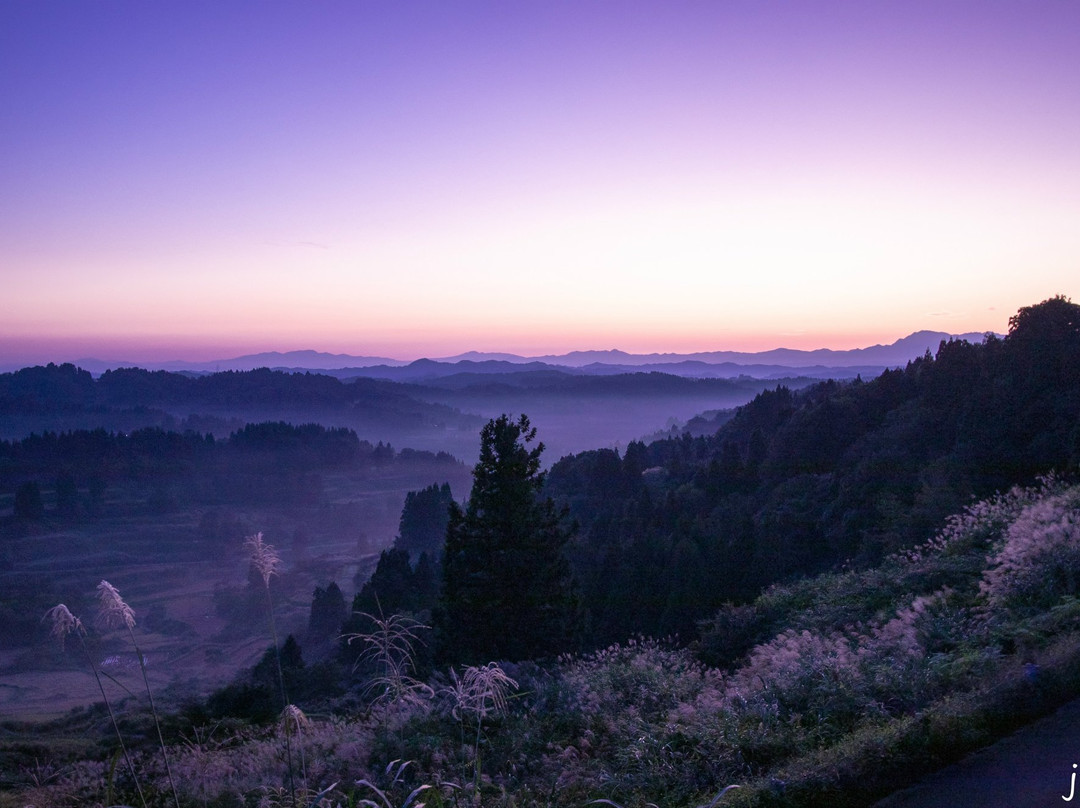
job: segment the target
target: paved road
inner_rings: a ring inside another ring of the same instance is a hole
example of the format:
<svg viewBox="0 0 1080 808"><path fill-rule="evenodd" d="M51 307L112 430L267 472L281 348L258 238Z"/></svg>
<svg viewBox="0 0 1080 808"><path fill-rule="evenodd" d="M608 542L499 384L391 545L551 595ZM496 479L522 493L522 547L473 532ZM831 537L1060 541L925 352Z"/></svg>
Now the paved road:
<svg viewBox="0 0 1080 808"><path fill-rule="evenodd" d="M876 808L1023 808L1080 807L1080 768L1074 768L1074 764L1080 764L1080 699L994 745L928 777L917 786L895 794L876 804ZM1077 784L1073 793L1073 773Z"/></svg>

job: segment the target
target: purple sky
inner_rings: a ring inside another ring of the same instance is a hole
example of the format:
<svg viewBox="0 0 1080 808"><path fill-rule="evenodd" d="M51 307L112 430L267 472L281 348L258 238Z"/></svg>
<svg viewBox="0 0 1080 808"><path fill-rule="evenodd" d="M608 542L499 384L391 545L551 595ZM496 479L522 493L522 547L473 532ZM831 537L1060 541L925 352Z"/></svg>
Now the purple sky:
<svg viewBox="0 0 1080 808"><path fill-rule="evenodd" d="M891 341L915 330L1002 331L1017 308L1075 288L1080 268L1080 7L1074 0L1031 2L426 2L67 2L3 0L0 14L0 361L61 361L92 355L131 359L216 358L259 350L310 349L411 358L477 349L533 354L610 347L641 351L848 347Z"/></svg>

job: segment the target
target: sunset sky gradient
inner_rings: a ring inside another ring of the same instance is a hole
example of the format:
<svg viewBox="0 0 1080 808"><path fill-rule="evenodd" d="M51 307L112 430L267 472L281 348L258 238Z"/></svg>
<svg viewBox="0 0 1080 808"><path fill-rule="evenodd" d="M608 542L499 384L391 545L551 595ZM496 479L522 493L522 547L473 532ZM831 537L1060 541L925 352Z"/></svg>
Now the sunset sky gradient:
<svg viewBox="0 0 1080 808"><path fill-rule="evenodd" d="M1073 0L1033 2L588 2L172 2L5 0L0 10L0 360L31 363L93 356L134 360L220 358L264 350L311 349L407 359L477 350L537 354L612 347L634 352L852 347L892 341L915 330L1003 332L1016 308L1076 290L1080 257L1080 4Z"/></svg>

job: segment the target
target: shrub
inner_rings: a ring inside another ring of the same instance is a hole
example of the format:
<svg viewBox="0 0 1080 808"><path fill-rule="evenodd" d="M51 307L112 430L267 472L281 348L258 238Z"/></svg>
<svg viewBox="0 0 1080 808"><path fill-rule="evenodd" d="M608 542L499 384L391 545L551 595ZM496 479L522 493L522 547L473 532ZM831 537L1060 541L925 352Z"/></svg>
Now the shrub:
<svg viewBox="0 0 1080 808"><path fill-rule="evenodd" d="M982 589L991 608L1015 609L1030 613L1047 609L1062 597L1080 595L1080 486L1027 505L1007 529L1003 545L993 557L989 568L983 576Z"/></svg>

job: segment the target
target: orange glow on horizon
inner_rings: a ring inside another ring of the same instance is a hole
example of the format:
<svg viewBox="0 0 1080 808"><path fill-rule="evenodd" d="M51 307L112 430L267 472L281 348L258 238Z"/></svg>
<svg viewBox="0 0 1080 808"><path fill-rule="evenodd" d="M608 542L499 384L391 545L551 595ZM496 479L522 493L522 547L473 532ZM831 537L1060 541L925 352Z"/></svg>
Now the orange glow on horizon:
<svg viewBox="0 0 1080 808"><path fill-rule="evenodd" d="M846 350L889 344L921 329L948 333L1005 332L1008 315L985 318L993 324L984 328L954 328L928 321L919 327L889 331L809 331L785 333L718 332L710 336L690 330L679 333L605 331L583 328L567 331L492 334L479 331L462 334L419 329L415 334L404 328L390 334L351 336L336 333L306 337L237 332L231 335L192 334L160 334L68 335L37 338L20 335L0 336L0 361L25 361L29 364L74 361L85 358L130 362L213 361L266 352L315 351L322 353L412 361L422 358L445 358L472 352L531 356L555 356L576 352L617 350L630 354L652 355L721 352L759 353L781 348L808 351L819 349Z"/></svg>

